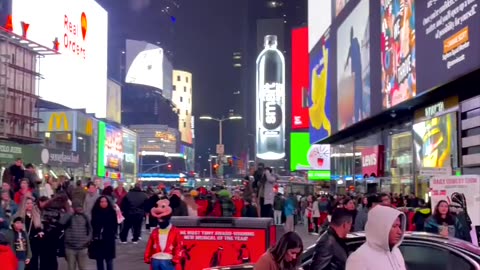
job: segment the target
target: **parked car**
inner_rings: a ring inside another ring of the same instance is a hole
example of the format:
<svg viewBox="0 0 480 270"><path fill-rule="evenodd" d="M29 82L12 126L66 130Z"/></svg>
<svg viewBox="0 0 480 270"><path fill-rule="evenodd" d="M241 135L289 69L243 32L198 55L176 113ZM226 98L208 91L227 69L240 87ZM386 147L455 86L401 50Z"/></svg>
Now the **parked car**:
<svg viewBox="0 0 480 270"><path fill-rule="evenodd" d="M406 232L404 239L400 248L403 254L407 268L410 270L423 270L427 269L444 270L475 270L480 269L480 248L461 240L453 238L445 238L438 235L420 232ZM366 240L364 233L353 233L348 235L347 244L350 254L363 244ZM313 256L314 246L310 246L302 253L302 269L309 270L311 261ZM240 265L226 267L210 268L211 269L225 270L227 269L232 270L253 269L253 264Z"/></svg>

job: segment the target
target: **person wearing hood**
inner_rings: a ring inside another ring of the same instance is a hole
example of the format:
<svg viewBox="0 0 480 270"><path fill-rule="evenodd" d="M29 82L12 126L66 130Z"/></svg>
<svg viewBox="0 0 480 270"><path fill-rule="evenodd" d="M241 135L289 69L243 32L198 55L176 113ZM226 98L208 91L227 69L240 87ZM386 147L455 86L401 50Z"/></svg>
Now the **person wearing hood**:
<svg viewBox="0 0 480 270"><path fill-rule="evenodd" d="M368 211L368 220L365 227L366 238L366 242L350 255L346 263L346 270L365 270L369 269L394 270L406 270L405 262L399 247L403 239L406 226L406 218L404 214L393 208L379 205Z"/></svg>
<svg viewBox="0 0 480 270"><path fill-rule="evenodd" d="M218 192L218 196L221 208L221 212L222 212L221 216L224 217L234 217L235 215L235 211L236 211L234 203L231 198L232 197L229 191L224 189Z"/></svg>

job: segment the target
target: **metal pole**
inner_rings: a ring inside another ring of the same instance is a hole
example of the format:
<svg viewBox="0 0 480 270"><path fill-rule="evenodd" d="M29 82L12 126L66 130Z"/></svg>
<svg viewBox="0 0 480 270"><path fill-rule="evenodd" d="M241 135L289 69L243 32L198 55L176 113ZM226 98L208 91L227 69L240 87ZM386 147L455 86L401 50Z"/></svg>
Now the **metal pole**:
<svg viewBox="0 0 480 270"><path fill-rule="evenodd" d="M221 146L222 142L222 127L223 119L222 119L220 120L219 121L219 143Z"/></svg>
<svg viewBox="0 0 480 270"><path fill-rule="evenodd" d="M213 167L212 162L212 158L210 154L209 156L210 170L210 177L211 179L213 175L212 172L212 165Z"/></svg>

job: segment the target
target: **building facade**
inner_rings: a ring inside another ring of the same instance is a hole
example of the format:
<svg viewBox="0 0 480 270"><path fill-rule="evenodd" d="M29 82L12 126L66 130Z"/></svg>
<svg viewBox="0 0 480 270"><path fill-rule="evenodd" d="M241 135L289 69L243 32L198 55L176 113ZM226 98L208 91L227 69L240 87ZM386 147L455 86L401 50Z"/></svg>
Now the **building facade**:
<svg viewBox="0 0 480 270"><path fill-rule="evenodd" d="M192 117L192 74L189 72L178 70L174 70L172 80L173 84L172 101L175 105L177 112L179 121L178 126L181 136L181 141L191 145L193 144Z"/></svg>

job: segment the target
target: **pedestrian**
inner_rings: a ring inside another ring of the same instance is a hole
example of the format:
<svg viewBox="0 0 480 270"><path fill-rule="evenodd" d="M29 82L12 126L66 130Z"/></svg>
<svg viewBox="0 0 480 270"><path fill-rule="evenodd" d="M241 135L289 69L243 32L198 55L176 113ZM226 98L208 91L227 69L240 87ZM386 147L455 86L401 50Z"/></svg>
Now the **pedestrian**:
<svg viewBox="0 0 480 270"><path fill-rule="evenodd" d="M403 213L391 207L379 205L369 210L367 223L365 227L366 242L350 255L346 264L346 270L380 269L385 270L406 270L405 262L402 253L398 247L401 245L406 227L406 218Z"/></svg>
<svg viewBox="0 0 480 270"><path fill-rule="evenodd" d="M242 217L242 214L245 206L245 202L242 196L240 196L240 191L236 190L232 198L233 203L235 207L235 212L234 216L237 217Z"/></svg>
<svg viewBox="0 0 480 270"><path fill-rule="evenodd" d="M189 193L184 195L184 200L183 200L187 206L188 214L188 216L194 216L194 217L198 216L198 206L195 201L194 197Z"/></svg>
<svg viewBox="0 0 480 270"><path fill-rule="evenodd" d="M282 193L278 192L275 195L273 204L274 214L274 224L277 225L282 225L282 212L284 208L284 199Z"/></svg>
<svg viewBox="0 0 480 270"><path fill-rule="evenodd" d="M96 260L97 270L113 270L113 261L116 256L116 247L115 243L116 235L116 230L118 225L116 212L112 201L105 196L100 196L97 200L92 210L92 218L93 240L89 249L89 257Z"/></svg>
<svg viewBox="0 0 480 270"><path fill-rule="evenodd" d="M2 191L1 193L0 210L0 229L8 229L10 224L11 218L16 212L18 207L15 203L11 198L8 191Z"/></svg>
<svg viewBox="0 0 480 270"><path fill-rule="evenodd" d="M366 201L366 206L362 207L360 211L357 211L357 215L356 215L354 223L354 232L363 231L365 230L365 226L367 222L368 218L368 214L371 209L372 209L380 203L380 198L375 194L373 194L366 197L367 203Z"/></svg>
<svg viewBox="0 0 480 270"><path fill-rule="evenodd" d="M122 243L127 243L127 239L130 229L132 229L133 238L132 239L132 243L137 244L139 239L141 235L141 228L144 215L145 207L145 203L148 197L141 189L141 185L137 182L134 187L130 189L128 193L122 201L122 205L120 207L125 218L124 224L122 230L120 234L120 239Z"/></svg>
<svg viewBox="0 0 480 270"><path fill-rule="evenodd" d="M425 226L424 228L426 232L437 234L447 238L452 237L458 238L467 241L471 241L470 233L470 229L465 228L456 216L453 215L450 211L448 202L444 200L440 200L435 207L433 215L428 218L425 222Z"/></svg>
<svg viewBox="0 0 480 270"><path fill-rule="evenodd" d="M272 170L269 166L264 171L260 184L258 193L260 199L261 217L273 218L273 213L274 193L273 186L276 180Z"/></svg>
<svg viewBox="0 0 480 270"><path fill-rule="evenodd" d="M121 205L121 203L124 197L126 196L127 192L124 187L124 186L123 182L119 182L117 187L114 189L114 193L113 194L116 200L117 205Z"/></svg>
<svg viewBox="0 0 480 270"><path fill-rule="evenodd" d="M103 190L101 194L101 195L105 196L114 203L116 202L115 199L114 192L114 188L110 185L111 186L106 186Z"/></svg>
<svg viewBox="0 0 480 270"><path fill-rule="evenodd" d="M1 192L5 191L9 193L11 199L13 200L14 198L15 193L12 188L10 184L5 182L3 182L2 185Z"/></svg>
<svg viewBox="0 0 480 270"><path fill-rule="evenodd" d="M38 177L36 168L35 167L33 164L30 163L25 166L24 177L24 179L28 179L29 186L36 197L40 196L39 195L39 186L41 183L42 182L40 178Z"/></svg>
<svg viewBox="0 0 480 270"><path fill-rule="evenodd" d="M188 208L184 200L183 199L183 195L181 190L179 189L175 189L171 192L170 199L170 205L172 209L172 216L188 216Z"/></svg>
<svg viewBox="0 0 480 270"><path fill-rule="evenodd" d="M351 227L351 231L353 232L354 230L354 226L355 226L354 222L356 218L357 212L357 207L353 198L346 198L345 201L345 209L350 212L351 215L353 220L353 223Z"/></svg>
<svg viewBox="0 0 480 270"><path fill-rule="evenodd" d="M6 237L9 241L10 245L16 256L18 263L18 270L24 270L29 263L31 258L31 250L29 241L28 236L24 229L24 220L20 217L14 217L12 224L12 230L7 231L5 234Z"/></svg>
<svg viewBox="0 0 480 270"><path fill-rule="evenodd" d="M25 170L23 165L23 161L21 158L17 158L14 164L9 167L8 170L10 177L11 175L11 180L10 184L15 192L19 190L20 188L20 182L24 177L24 172Z"/></svg>
<svg viewBox="0 0 480 270"><path fill-rule="evenodd" d="M284 206L284 210L283 210L286 218L285 227L285 232L294 231L295 227L294 221L294 217L296 206L295 198L294 197L293 193L291 193L286 200Z"/></svg>
<svg viewBox="0 0 480 270"><path fill-rule="evenodd" d="M218 196L221 208L221 216L224 217L234 217L235 213L235 206L232 200L231 195L229 191L225 189L218 191Z"/></svg>
<svg viewBox="0 0 480 270"><path fill-rule="evenodd" d="M301 261L300 257L303 251L303 244L302 240L298 234L294 232L287 232L280 238L276 244L260 257L254 267L254 270L297 270Z"/></svg>
<svg viewBox="0 0 480 270"><path fill-rule="evenodd" d="M320 206L319 208L320 197L313 197L312 200L312 222L313 230L314 234L318 235L320 228L319 224L320 216Z"/></svg>
<svg viewBox="0 0 480 270"><path fill-rule="evenodd" d="M90 220L91 218L91 212L94 205L99 196L98 191L96 186L93 182L89 182L87 185L87 192L83 206L84 212L87 216Z"/></svg>
<svg viewBox="0 0 480 270"><path fill-rule="evenodd" d="M2 265L2 270L18 270L18 261L15 254L12 249L9 241L6 237L4 233L0 233L0 261Z"/></svg>
<svg viewBox="0 0 480 270"><path fill-rule="evenodd" d="M351 213L345 209L337 209L332 212L330 224L327 230L323 232L317 241L314 251L312 262L310 266L310 270L328 270L332 269L337 270L341 270L345 269L345 265L348 257L348 249L345 241L347 236L351 229L353 219Z"/></svg>
<svg viewBox="0 0 480 270"><path fill-rule="evenodd" d="M30 262L28 265L28 270L38 270L39 268L41 258L40 257L40 252L42 248L43 242L43 236L44 236L40 210L35 205L33 198L25 198L23 202L20 206L16 214L16 217L21 217L25 222L25 230L27 234L29 240L31 252L31 257Z"/></svg>
<svg viewBox="0 0 480 270"><path fill-rule="evenodd" d="M23 178L20 182L20 189L15 193L14 200L17 205L21 204L25 197L33 197L33 191L30 187L29 185L29 181L27 178Z"/></svg>
<svg viewBox="0 0 480 270"><path fill-rule="evenodd" d="M81 180L77 180L75 184L75 186L72 191L72 199L71 197L72 204L75 203L79 203L80 205L84 205L86 196L87 195Z"/></svg>
<svg viewBox="0 0 480 270"><path fill-rule="evenodd" d="M59 222L64 226L64 232L65 236L64 240L66 260L68 265L68 270L77 270L77 266L79 270L86 270L87 258L87 248L91 240L92 230L88 216L84 212L82 206L78 201L73 206L74 212L65 214Z"/></svg>

